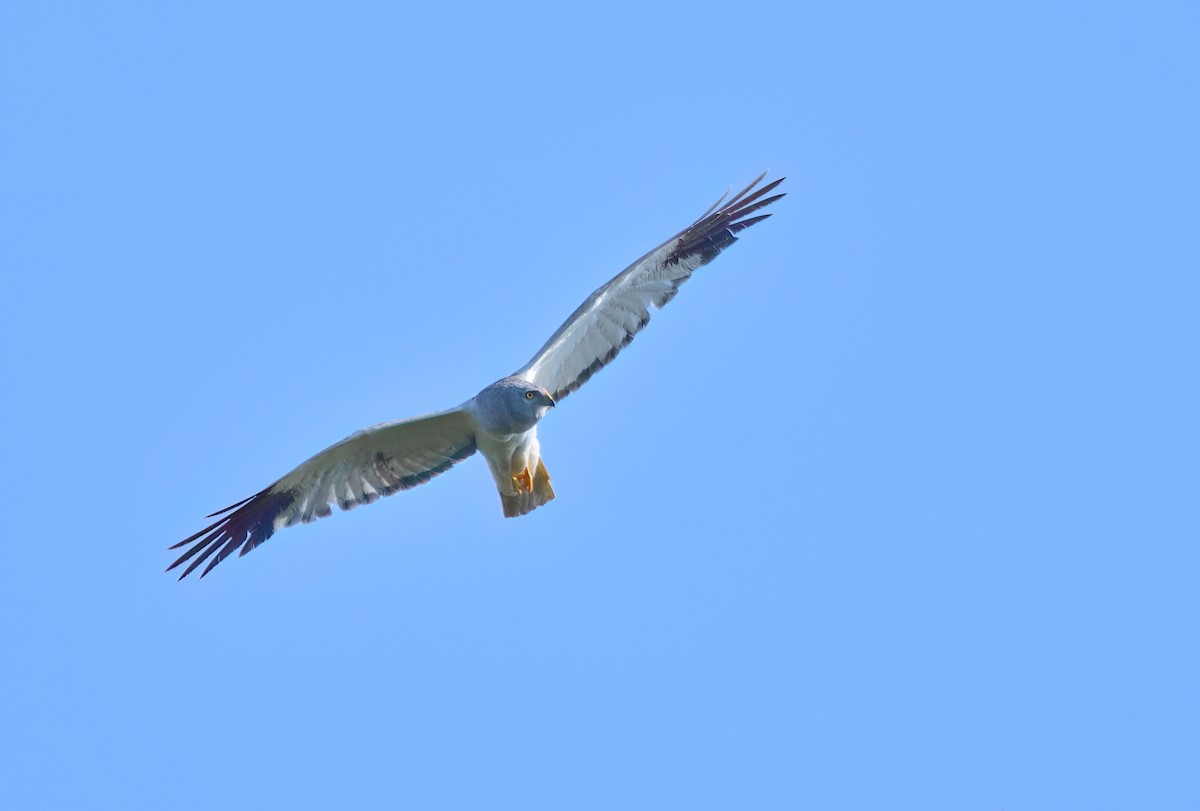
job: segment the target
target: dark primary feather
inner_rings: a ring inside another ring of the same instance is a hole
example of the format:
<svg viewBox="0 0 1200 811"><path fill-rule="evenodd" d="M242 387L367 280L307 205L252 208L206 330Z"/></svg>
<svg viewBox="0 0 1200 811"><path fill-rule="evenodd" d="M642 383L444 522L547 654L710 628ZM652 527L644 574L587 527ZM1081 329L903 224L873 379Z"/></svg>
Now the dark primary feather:
<svg viewBox="0 0 1200 811"><path fill-rule="evenodd" d="M763 199L762 198L782 183L785 178L780 178L747 195L765 177L765 172L717 210L707 213L678 235L679 243L666 260L665 264L671 264L697 254L703 258L701 264L706 264L737 240L735 234L771 216L767 214L746 218L750 214L761 209L787 195L782 193Z"/></svg>
<svg viewBox="0 0 1200 811"><path fill-rule="evenodd" d="M274 484L251 497L209 516L214 517L229 513L214 523L169 548L177 549L195 541L194 545L167 568L168 572L202 552L180 575L181 580L193 571L215 552L222 550L201 573L201 578L239 547L243 546L241 554L245 554L271 537L275 533L274 520L295 501L296 495L290 491L273 492Z"/></svg>

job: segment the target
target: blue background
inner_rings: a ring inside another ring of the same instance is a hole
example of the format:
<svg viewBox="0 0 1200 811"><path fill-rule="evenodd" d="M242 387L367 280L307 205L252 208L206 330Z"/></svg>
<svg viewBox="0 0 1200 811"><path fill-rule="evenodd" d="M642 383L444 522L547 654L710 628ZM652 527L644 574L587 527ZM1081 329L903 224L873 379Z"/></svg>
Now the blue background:
<svg viewBox="0 0 1200 811"><path fill-rule="evenodd" d="M1199 6L1194 3L505 4L47 4L7 4L0 14L0 188L5 511L0 805L6 808L1200 808L1200 684L1198 565L1200 241ZM476 458L428 486L279 536L199 582L162 574L169 544L201 528L205 514L254 492L311 454L362 426L454 405L524 363L587 293L699 214L722 191L767 169L790 176L774 215L696 277L617 361L549 416L539 431L559 500L521 520L505 520L485 465Z"/></svg>

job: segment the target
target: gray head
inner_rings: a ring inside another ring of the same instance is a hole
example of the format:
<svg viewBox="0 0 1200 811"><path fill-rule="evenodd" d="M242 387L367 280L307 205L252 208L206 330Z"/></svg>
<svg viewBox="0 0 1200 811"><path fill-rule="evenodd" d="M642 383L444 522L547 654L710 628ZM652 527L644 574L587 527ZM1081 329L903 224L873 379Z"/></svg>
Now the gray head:
<svg viewBox="0 0 1200 811"><path fill-rule="evenodd" d="M491 433L504 434L522 433L534 427L537 423L555 404L550 394L544 389L520 377L515 376L502 379L488 386L476 396L477 418L485 429Z"/></svg>

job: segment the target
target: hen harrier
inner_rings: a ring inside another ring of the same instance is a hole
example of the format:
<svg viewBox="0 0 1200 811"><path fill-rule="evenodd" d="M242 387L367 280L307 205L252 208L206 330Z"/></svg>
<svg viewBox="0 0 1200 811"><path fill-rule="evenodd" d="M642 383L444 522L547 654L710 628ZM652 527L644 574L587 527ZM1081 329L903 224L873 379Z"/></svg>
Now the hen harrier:
<svg viewBox="0 0 1200 811"><path fill-rule="evenodd" d="M192 544L167 570L191 560L180 580L211 557L201 577L239 548L242 556L264 542L279 529L330 515L332 502L346 510L427 482L478 451L486 460L494 478L506 517L524 515L555 498L536 434L536 426L547 412L616 356L650 320L650 307L662 308L694 272L736 241L735 234L771 215L748 216L785 195L767 196L784 178L757 188L765 173L723 205L724 196L690 226L658 246L591 294L523 368L487 387L458 407L429 415L385 423L359 431L308 460L260 492L210 516L220 520L170 548L175 549Z"/></svg>

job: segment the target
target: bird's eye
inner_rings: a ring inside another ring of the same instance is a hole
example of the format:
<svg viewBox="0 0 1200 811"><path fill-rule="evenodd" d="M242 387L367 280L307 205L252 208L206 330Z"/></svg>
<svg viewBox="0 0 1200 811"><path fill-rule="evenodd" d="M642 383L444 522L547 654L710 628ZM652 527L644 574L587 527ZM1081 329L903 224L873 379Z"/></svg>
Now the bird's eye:
<svg viewBox="0 0 1200 811"><path fill-rule="evenodd" d="M531 400L534 398L535 392L531 390L530 391L526 391L524 396L526 400Z"/></svg>

